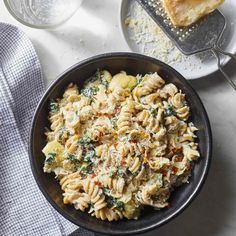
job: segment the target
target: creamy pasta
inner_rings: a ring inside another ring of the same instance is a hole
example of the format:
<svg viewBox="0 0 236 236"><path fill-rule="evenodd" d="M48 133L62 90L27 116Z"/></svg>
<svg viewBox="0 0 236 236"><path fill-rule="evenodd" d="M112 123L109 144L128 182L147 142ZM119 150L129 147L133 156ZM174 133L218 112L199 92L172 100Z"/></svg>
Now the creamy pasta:
<svg viewBox="0 0 236 236"><path fill-rule="evenodd" d="M199 158L198 145L195 133L197 129L189 120L190 110L183 93L173 83L167 83L156 73L132 76L122 72L113 76L107 71L98 71L86 84L80 92L76 84L70 84L64 92L63 97L50 102L49 120L51 124L50 128L46 130L47 144L42 151L45 155L44 171L48 173L54 172L63 190L63 200L65 204L72 204L77 210L86 211L101 220L137 219L144 206L151 206L157 209L169 207L169 197L174 188L188 181L194 161Z"/></svg>

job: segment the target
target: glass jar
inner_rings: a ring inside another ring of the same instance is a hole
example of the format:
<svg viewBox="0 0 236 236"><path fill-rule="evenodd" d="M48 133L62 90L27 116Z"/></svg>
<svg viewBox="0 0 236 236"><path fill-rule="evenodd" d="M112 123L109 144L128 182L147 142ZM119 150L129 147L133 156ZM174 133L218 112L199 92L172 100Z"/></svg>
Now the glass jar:
<svg viewBox="0 0 236 236"><path fill-rule="evenodd" d="M6 6L8 10L12 15L15 18L20 22L30 27L38 28L42 28L42 29L55 27L60 25L67 21L77 10L81 4L83 0L16 0L4 0Z"/></svg>

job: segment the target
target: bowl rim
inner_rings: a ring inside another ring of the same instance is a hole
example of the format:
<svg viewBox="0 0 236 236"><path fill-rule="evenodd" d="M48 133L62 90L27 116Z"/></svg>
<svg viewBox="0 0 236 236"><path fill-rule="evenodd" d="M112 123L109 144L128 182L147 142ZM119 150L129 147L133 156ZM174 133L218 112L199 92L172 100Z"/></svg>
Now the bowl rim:
<svg viewBox="0 0 236 236"><path fill-rule="evenodd" d="M93 232L102 234L106 235L111 233L111 232L107 232L89 228L86 224L80 222L79 224L68 214L55 203L44 188L43 184L39 181L36 173L34 164L33 147L33 143L34 129L39 112L40 109L46 98L53 88L70 73L75 70L79 67L89 64L101 59L108 59L114 57L118 58L122 58L145 59L146 61L154 63L166 68L173 74L182 82L186 85L188 90L193 94L194 98L198 100L198 101L201 106L201 112L203 112L204 120L206 127L206 131L208 142L206 148L207 155L204 157L206 160L203 167L201 176L194 190L181 206L169 215L163 219L153 224L146 226L142 228L127 230L124 233L121 228L121 230L112 232L113 235L128 235L144 233L159 227L167 223L176 217L185 210L196 197L202 188L208 174L211 162L212 156L212 133L210 124L208 116L204 106L199 96L186 79L178 72L175 69L163 62L151 57L136 53L128 52L115 52L111 53L106 53L97 55L86 59L73 65L66 70L57 77L50 85L46 90L39 101L34 113L31 124L30 131L29 155L31 170L35 180L40 190L49 203L52 205L55 210L68 220L76 225L86 229Z"/></svg>

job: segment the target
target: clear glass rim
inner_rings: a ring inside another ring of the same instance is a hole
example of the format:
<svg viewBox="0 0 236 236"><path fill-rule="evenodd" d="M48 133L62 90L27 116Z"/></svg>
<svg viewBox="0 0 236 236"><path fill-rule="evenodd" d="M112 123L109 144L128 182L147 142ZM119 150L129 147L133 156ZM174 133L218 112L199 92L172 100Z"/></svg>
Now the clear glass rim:
<svg viewBox="0 0 236 236"><path fill-rule="evenodd" d="M77 11L79 7L79 5L70 16L66 18L62 21L57 24L45 25L37 25L28 23L23 20L15 14L15 13L10 6L8 2L8 0L4 0L4 3L8 11L13 17L14 18L19 22L26 26L33 28L40 29L50 29L55 28L60 26L70 19Z"/></svg>

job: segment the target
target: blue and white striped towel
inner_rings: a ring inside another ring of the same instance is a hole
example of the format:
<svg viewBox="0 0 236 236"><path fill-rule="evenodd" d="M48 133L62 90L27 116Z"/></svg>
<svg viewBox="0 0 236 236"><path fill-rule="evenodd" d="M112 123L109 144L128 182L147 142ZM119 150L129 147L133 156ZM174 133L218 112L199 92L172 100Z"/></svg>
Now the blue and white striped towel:
<svg viewBox="0 0 236 236"><path fill-rule="evenodd" d="M54 236L63 235L67 235L79 228L66 220L51 207L39 190L31 172L28 154L29 132L32 116L39 99L44 90L40 65L35 51L31 43L24 33L14 26L0 22L0 230L0 235L8 236L41 235L50 235ZM89 235L89 233L80 229L76 235Z"/></svg>

